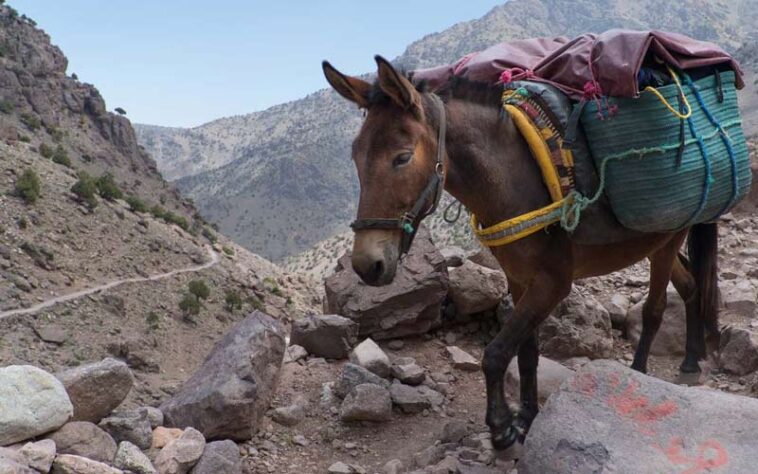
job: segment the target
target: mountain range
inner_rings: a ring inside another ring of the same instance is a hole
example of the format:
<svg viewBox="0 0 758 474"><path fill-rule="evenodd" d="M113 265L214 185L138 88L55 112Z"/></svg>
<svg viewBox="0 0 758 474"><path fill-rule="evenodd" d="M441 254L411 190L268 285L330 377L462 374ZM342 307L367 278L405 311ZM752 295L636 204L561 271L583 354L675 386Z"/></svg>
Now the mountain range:
<svg viewBox="0 0 758 474"><path fill-rule="evenodd" d="M161 172L195 202L201 214L242 245L273 260L280 260L307 250L322 240L344 231L355 210L358 186L350 155L350 144L360 125L361 112L329 90L320 90L298 100L246 115L224 118L190 129L136 125L139 140L155 159ZM755 46L758 42L758 0L717 1L685 0L674 4L649 0L630 2L619 0L513 0L494 8L482 18L457 24L441 32L428 35L410 45L394 62L407 70L449 63L464 55L502 41L536 36L575 35L590 31L599 32L612 28L663 29L718 43L736 55L748 58L748 91L743 93L747 127L754 133L758 127L758 100L755 96Z"/></svg>

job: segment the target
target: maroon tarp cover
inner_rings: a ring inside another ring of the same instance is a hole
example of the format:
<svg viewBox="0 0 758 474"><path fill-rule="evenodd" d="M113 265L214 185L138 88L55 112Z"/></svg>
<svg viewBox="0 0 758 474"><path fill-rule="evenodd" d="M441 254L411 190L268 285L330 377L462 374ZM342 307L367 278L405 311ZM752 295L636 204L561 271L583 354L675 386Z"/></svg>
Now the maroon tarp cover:
<svg viewBox="0 0 758 474"><path fill-rule="evenodd" d="M483 51L467 55L451 65L419 70L413 73L414 80L427 80L433 89L443 84L452 76L462 76L472 80L493 83L525 79L547 82L558 87L574 99L598 94L610 96L635 97L639 95L637 76L641 66L649 52L662 61L681 70L726 64L736 72L736 87L741 89L744 85L739 64L725 51L713 43L696 40L680 34L657 31L639 31L615 29L599 34L585 34L570 40L564 37L526 39L497 44Z"/></svg>

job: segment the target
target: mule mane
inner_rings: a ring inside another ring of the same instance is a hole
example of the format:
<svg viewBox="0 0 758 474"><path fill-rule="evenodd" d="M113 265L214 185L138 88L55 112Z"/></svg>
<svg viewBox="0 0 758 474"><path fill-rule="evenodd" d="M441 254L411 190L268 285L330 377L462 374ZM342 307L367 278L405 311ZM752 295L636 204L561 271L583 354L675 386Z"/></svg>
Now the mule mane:
<svg viewBox="0 0 758 474"><path fill-rule="evenodd" d="M434 92L446 102L452 99L456 99L478 104L483 105L489 105L499 108L501 104L502 87L498 85L493 85L488 83L470 80L462 77L454 76L452 77L436 91L431 90L428 84L424 81L416 82L412 80L412 75L405 72L401 72L405 77L413 82L417 91L421 93ZM391 99L381 88L376 80L372 85L368 99L370 105L376 105L389 103Z"/></svg>

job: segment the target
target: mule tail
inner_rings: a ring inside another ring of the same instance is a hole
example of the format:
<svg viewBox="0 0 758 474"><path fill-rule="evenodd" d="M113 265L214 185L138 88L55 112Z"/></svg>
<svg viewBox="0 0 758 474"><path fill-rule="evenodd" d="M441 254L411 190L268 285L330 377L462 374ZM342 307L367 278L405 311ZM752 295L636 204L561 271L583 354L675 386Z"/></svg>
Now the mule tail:
<svg viewBox="0 0 758 474"><path fill-rule="evenodd" d="M689 232L688 241L689 266L696 283L698 295L698 309L699 319L706 332L707 350L711 351L718 350L720 339L720 334L718 320L719 301L718 282L718 227L717 223L702 223L692 226ZM703 358L708 354L702 354Z"/></svg>

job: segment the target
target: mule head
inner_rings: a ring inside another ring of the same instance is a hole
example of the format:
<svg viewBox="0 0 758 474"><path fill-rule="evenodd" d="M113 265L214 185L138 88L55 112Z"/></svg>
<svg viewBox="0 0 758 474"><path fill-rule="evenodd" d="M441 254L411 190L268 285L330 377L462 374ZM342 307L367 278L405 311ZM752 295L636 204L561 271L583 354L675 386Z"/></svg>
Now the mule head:
<svg viewBox="0 0 758 474"><path fill-rule="evenodd" d="M332 87L341 95L366 110L366 117L352 148L352 158L356 167L360 185L360 195L356 222L352 223L355 235L352 257L352 267L365 283L374 286L386 285L393 281L401 255L409 247L422 218L436 205L437 193L441 193L443 185L443 166L438 163L438 130L441 111L435 115L434 104L439 103L426 96L386 60L376 55L378 70L376 83L371 84L359 78L344 75L325 61L323 65L324 74ZM428 192L432 184L437 184L433 192ZM415 209L422 209L415 215L411 212Z"/></svg>

